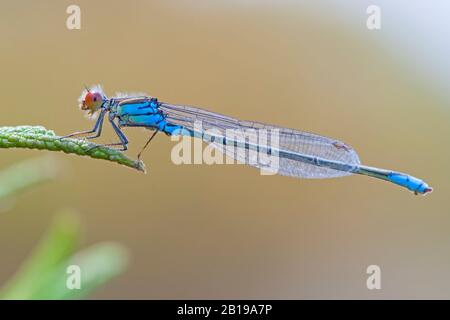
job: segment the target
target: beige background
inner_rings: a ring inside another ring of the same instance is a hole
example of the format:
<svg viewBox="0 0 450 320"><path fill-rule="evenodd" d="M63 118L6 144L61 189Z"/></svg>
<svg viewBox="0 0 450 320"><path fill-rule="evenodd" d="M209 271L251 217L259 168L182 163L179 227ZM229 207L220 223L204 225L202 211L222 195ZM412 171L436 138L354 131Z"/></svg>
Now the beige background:
<svg viewBox="0 0 450 320"><path fill-rule="evenodd" d="M434 59L414 50L428 43L407 46L390 38L401 26L394 16L403 12L385 7L382 30L370 33L365 26L367 1L357 1L345 7L334 8L330 2L254 1L77 1L82 11L82 30L69 32L65 26L67 1L1 1L0 6L0 76L2 107L1 125L38 124L64 134L93 126L77 108L77 99L83 85L101 83L109 95L117 91L144 91L165 101L195 105L244 119L250 119L310 131L340 139L355 147L365 164L407 172L427 180L436 190L428 197L417 197L396 186L365 177L355 176L330 180L300 180L277 176L260 176L256 170L242 166L175 166L170 160L171 140L159 135L144 156L149 172L146 176L111 163L61 154L52 154L65 167L59 179L20 196L11 212L0 214L0 284L10 277L44 232L55 213L62 208L74 208L80 211L85 230L83 246L102 240L115 240L129 248L132 259L128 271L98 291L93 297L102 298L450 298L450 268L449 137L448 93L439 78L424 73L426 62ZM365 289L367 265L376 264L382 267L382 290L376 292ZM1 150L0 168L41 153L27 150ZM125 130L131 142L129 155L134 156L149 135L142 129ZM101 142L115 139L108 126ZM429 38L445 36L445 29Z"/></svg>

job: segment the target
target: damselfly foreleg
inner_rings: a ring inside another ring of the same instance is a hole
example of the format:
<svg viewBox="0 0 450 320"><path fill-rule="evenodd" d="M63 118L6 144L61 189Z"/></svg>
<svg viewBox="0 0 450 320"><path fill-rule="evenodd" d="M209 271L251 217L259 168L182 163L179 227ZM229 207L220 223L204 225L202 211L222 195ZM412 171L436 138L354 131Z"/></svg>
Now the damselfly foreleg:
<svg viewBox="0 0 450 320"><path fill-rule="evenodd" d="M85 137L87 139L91 139L96 138L100 136L102 131L104 117L106 113L106 110L102 110L93 128L94 129L84 131L76 132L75 132L71 134L60 137L60 139L62 139L84 135L95 133L94 135Z"/></svg>

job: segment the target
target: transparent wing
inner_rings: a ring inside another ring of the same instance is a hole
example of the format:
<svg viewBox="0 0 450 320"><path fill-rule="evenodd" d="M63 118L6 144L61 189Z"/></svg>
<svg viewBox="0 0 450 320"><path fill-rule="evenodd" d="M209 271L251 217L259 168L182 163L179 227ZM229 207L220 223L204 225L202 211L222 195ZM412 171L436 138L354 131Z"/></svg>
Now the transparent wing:
<svg viewBox="0 0 450 320"><path fill-rule="evenodd" d="M198 131L198 123L201 123L201 133L212 131L214 135L225 139L228 135L227 130L233 129L233 134L246 141L256 141L257 146L261 146L260 141L261 132L277 132L279 153L278 164L278 174L303 178L330 178L348 175L352 172L336 170L305 161L294 160L290 157L283 156L283 154L298 154L310 157L317 157L327 160L341 162L350 166L357 166L361 163L355 151L349 146L340 141L315 134L249 121L242 121L234 118L193 107L161 103L160 109L169 123L180 126L192 132ZM243 148L248 149L248 143L233 147L225 146L218 138L211 142L211 138L204 138L205 141L231 158L241 162L264 170L267 166L254 160L254 156L260 157L264 155L247 152L241 152Z"/></svg>

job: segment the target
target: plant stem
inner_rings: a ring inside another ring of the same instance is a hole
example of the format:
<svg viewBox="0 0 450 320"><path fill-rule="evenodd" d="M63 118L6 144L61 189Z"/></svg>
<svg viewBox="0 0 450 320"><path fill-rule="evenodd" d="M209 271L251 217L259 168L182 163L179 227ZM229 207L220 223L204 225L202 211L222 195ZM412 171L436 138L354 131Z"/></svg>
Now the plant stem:
<svg viewBox="0 0 450 320"><path fill-rule="evenodd" d="M121 152L115 149L99 145L85 140L73 139L60 139L52 130L48 130L41 126L17 126L15 127L0 127L0 148L22 148L55 151L62 151L69 154L74 154L82 156L88 156L92 158L106 160L118 163L135 169L139 171L145 172L145 167L142 161L133 160L127 157Z"/></svg>

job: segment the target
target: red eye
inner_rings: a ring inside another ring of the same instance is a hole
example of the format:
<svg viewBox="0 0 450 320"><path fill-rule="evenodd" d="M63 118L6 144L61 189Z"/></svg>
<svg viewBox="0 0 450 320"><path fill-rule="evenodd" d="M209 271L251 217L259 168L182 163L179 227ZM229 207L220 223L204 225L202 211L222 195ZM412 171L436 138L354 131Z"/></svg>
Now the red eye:
<svg viewBox="0 0 450 320"><path fill-rule="evenodd" d="M97 92L88 92L85 97L81 108L84 110L91 110L92 112L97 110L101 105L103 101L103 98L101 94Z"/></svg>

